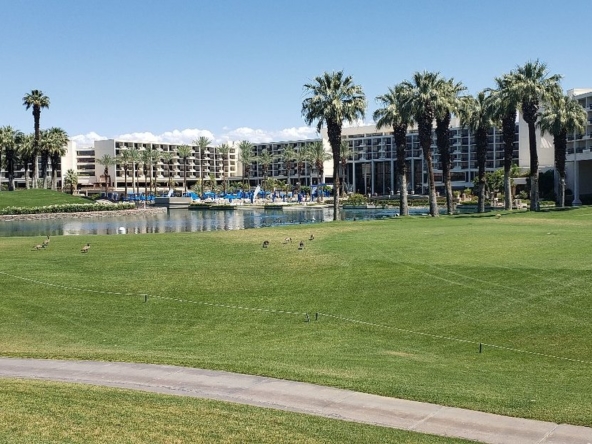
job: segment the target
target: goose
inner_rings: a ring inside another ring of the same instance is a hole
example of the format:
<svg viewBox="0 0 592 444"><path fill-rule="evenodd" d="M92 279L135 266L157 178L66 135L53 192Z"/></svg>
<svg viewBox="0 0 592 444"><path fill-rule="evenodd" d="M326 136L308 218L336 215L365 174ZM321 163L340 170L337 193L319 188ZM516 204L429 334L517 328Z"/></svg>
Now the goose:
<svg viewBox="0 0 592 444"><path fill-rule="evenodd" d="M310 242L311 241L315 239L314 237L314 234L311 233L310 237L309 238Z"/></svg>
<svg viewBox="0 0 592 444"><path fill-rule="evenodd" d="M43 245L43 249L44 248L48 246L50 242L50 238L48 234L47 239L43 240L42 247Z"/></svg>
<svg viewBox="0 0 592 444"><path fill-rule="evenodd" d="M34 246L33 249L34 250L39 250L43 249L43 245L42 244L38 244Z"/></svg>
<svg viewBox="0 0 592 444"><path fill-rule="evenodd" d="M90 247L90 243L87 243L86 245L82 247L81 252L83 253L87 253L89 251Z"/></svg>
<svg viewBox="0 0 592 444"><path fill-rule="evenodd" d="M262 248L268 248L269 244L269 241L268 240L264 240L262 246Z"/></svg>
<svg viewBox="0 0 592 444"><path fill-rule="evenodd" d="M287 237L285 238L283 243L285 244L290 243L292 243L292 239L291 237Z"/></svg>
<svg viewBox="0 0 592 444"><path fill-rule="evenodd" d="M299 250L305 249L304 248L304 241L300 241L299 246Z"/></svg>

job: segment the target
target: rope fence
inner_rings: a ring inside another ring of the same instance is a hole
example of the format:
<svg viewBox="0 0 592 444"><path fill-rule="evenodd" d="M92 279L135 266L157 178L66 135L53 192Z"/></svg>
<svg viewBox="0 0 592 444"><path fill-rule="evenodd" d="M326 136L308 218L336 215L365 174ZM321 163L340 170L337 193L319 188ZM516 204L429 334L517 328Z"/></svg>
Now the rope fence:
<svg viewBox="0 0 592 444"><path fill-rule="evenodd" d="M315 312L314 321L318 321L322 316L344 322L355 324L368 326L380 329L384 329L441 340L458 342L478 346L479 353L482 353L484 347L488 347L501 350L541 357L560 360L588 365L592 364L592 361L583 360L521 349L472 340L402 328L381 324L366 321L322 312ZM311 322L309 314L305 312L241 306L200 301L140 293L119 292L103 290L97 290L74 287L41 281L25 277L14 275L1 271L0 274L17 279L40 285L49 286L64 289L97 294L124 296L137 297L141 297L145 303L151 298L182 303L187 303L212 307L266 313L295 315L304 317L305 322Z"/></svg>

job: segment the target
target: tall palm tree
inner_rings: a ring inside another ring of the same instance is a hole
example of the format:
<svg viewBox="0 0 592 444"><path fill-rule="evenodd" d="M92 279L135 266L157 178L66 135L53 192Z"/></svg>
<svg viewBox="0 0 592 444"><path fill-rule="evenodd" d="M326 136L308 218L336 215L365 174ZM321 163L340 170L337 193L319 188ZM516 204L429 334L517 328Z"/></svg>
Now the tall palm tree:
<svg viewBox="0 0 592 444"><path fill-rule="evenodd" d="M18 157L18 147L25 135L20 131L15 129L10 126L5 126L0 128L0 148L4 153L4 159L6 166L6 175L8 182L8 191L14 191L15 189L14 182L15 170Z"/></svg>
<svg viewBox="0 0 592 444"><path fill-rule="evenodd" d="M263 187L265 187L265 183L268 176L269 169L275 160L275 156L274 156L264 148L261 153L257 158L258 163L262 166L263 174Z"/></svg>
<svg viewBox="0 0 592 444"><path fill-rule="evenodd" d="M146 148L144 150L140 151L141 155L141 160L143 165L144 185L144 194L147 198L148 194L148 189L152 190L152 169L153 165L156 160L157 152L158 151Z"/></svg>
<svg viewBox="0 0 592 444"><path fill-rule="evenodd" d="M491 91L491 98L492 110L494 121L498 127L501 127L504 144L504 206L506 210L512 210L512 188L511 184L514 144L515 139L517 110L520 98L516 91L511 86L510 78L507 74L503 76L495 78L496 88Z"/></svg>
<svg viewBox="0 0 592 444"><path fill-rule="evenodd" d="M39 90L32 90L31 92L26 94L23 98L23 104L26 108L26 110L32 108L32 112L34 119L34 148L35 156L38 156L40 152L40 116L42 108L49 108L50 103L50 99ZM35 160L34 167L34 183L33 187L37 189L38 167L37 159Z"/></svg>
<svg viewBox="0 0 592 444"><path fill-rule="evenodd" d="M310 126L313 122L317 122L317 131L321 132L322 127L326 125L329 142L333 154L334 188L333 219L338 221L339 189L340 184L339 171L339 155L340 151L342 126L344 121L352 123L357 119L364 118L366 107L366 99L361 86L354 83L351 76L344 76L343 71L329 73L327 72L315 78L313 82L304 85L305 92L310 96L303 100L302 109L302 114L306 123Z"/></svg>
<svg viewBox="0 0 592 444"><path fill-rule="evenodd" d="M193 141L193 144L198 147L199 153L200 177L200 194L203 196L204 189L203 188L204 175L203 170L203 163L204 151L206 151L208 147L213 141L204 136L200 136L199 138Z"/></svg>
<svg viewBox="0 0 592 444"><path fill-rule="evenodd" d="M436 217L439 215L438 211L434 178L434 172L431 149L432 139L432 128L436 113L440 105L441 97L441 92L444 86L445 80L437 73L424 71L415 73L410 81L405 81L401 83L402 105L407 108L418 125L418 134L428 175L429 201L429 212L432 217Z"/></svg>
<svg viewBox="0 0 592 444"><path fill-rule="evenodd" d="M105 188L105 192L107 192L111 177L110 178L109 172L109 168L114 165L116 164L116 159L108 154L104 154L103 156L97 159L96 158L96 162L104 167Z"/></svg>
<svg viewBox="0 0 592 444"><path fill-rule="evenodd" d="M179 157L183 160L183 182L184 190L185 194L187 192L186 171L186 166L188 157L190 157L192 153L192 150L190 146L186 145L181 145L177 147L177 153Z"/></svg>
<svg viewBox="0 0 592 444"><path fill-rule="evenodd" d="M393 88L389 88L387 93L376 98L381 107L375 111L373 117L376 123L378 129L388 126L393 127L393 135L396 148L396 164L398 184L400 197L399 212L401 216L405 216L409 215L408 199L407 192L407 165L405 159L406 138L408 127L413 123L410 107L404 105L405 94L406 92L402 85L397 85Z"/></svg>
<svg viewBox="0 0 592 444"><path fill-rule="evenodd" d="M256 157L253 153L253 146L248 140L244 140L239 143L239 160L243 167L243 182L245 182L245 177L247 184L250 180L250 174L252 167L252 163L256 161Z"/></svg>
<svg viewBox="0 0 592 444"><path fill-rule="evenodd" d="M452 114L458 114L458 111L460 103L459 94L466 89L460 82L455 83L453 79L449 79L441 84L440 99L435 113L436 119L436 142L440 156L440 160L442 168L442 173L445 190L447 206L447 214L453 214L455 209L453 192L452 191L451 176L452 162L450 150L450 125Z"/></svg>
<svg viewBox="0 0 592 444"><path fill-rule="evenodd" d="M538 60L526 62L523 66L519 66L508 75L509 86L520 99L519 108L528 127L530 160L530 210L539 211L539 193L538 178L539 166L536 136L536 126L540 113L540 106L563 94L559 83L561 75L549 75L546 64Z"/></svg>
<svg viewBox="0 0 592 444"><path fill-rule="evenodd" d="M124 190L125 196L127 199L128 191L128 185L127 180L129 171L133 164L133 155L130 149L121 149L118 158L117 156L117 161L121 166L124 172Z"/></svg>
<svg viewBox="0 0 592 444"><path fill-rule="evenodd" d="M280 155L279 153L279 158L283 164L286 171L286 185L285 187L288 193L291 185L290 180L290 172L293 166L295 155L294 145L288 144L282 151Z"/></svg>
<svg viewBox="0 0 592 444"><path fill-rule="evenodd" d="M51 163L51 186L52 190L57 190L57 172L61 163L61 159L66 153L69 140L68 134L61 128L53 127L45 131L49 139L48 150Z"/></svg>
<svg viewBox="0 0 592 444"><path fill-rule="evenodd" d="M486 156L488 146L487 133L493 122L492 117L493 113L491 103L490 94L487 90L478 93L477 97L468 96L463 98L459 112L462 125L467 127L474 133L477 151L478 175L478 212L482 214L485 210L485 196L486 182L485 178Z"/></svg>
<svg viewBox="0 0 592 444"><path fill-rule="evenodd" d="M231 148L227 143L225 143L217 147L217 151L222 157L222 181L223 191L226 195L227 187L228 183L227 182L226 170L227 166L229 167L228 163L229 155Z"/></svg>
<svg viewBox="0 0 592 444"><path fill-rule="evenodd" d="M542 131L550 133L553 137L554 141L555 154L555 166L558 172L559 178L558 203L560 207L565 207L565 191L566 187L565 178L565 169L567 146L567 137L568 133L576 132L580 133L584 132L587 124L587 113L583 107L576 100L571 97L562 95L548 102L540 117L538 124Z"/></svg>
<svg viewBox="0 0 592 444"><path fill-rule="evenodd" d="M167 164L167 182L169 191L172 187L171 166L172 163L174 159L174 155L171 151L166 151L161 153L160 157L162 161L166 166Z"/></svg>
<svg viewBox="0 0 592 444"><path fill-rule="evenodd" d="M332 159L332 155L326 151L324 145L322 141L316 141L311 144L310 149L311 159L311 163L317 171L317 200L320 202L322 199L322 190L320 189L324 174L324 163Z"/></svg>

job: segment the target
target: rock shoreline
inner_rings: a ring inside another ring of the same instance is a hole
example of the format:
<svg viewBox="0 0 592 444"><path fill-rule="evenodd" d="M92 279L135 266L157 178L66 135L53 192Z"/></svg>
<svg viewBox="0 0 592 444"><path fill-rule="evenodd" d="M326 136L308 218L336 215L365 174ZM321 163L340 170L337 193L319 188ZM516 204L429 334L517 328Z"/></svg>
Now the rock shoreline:
<svg viewBox="0 0 592 444"><path fill-rule="evenodd" d="M0 221L23 221L55 219L70 218L78 219L115 216L130 216L163 214L167 212L166 207L155 207L151 208L145 208L121 210L105 211L80 212L60 213L46 213L30 214L8 215L0 215Z"/></svg>

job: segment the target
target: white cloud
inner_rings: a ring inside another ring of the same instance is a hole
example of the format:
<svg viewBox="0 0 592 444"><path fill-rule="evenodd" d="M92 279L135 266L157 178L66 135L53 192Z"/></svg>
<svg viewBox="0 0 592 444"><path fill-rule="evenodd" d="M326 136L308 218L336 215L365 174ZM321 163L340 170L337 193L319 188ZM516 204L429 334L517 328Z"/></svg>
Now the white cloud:
<svg viewBox="0 0 592 444"><path fill-rule="evenodd" d="M101 136L95 132L90 132L83 135L76 135L69 138L73 141L76 142L77 146L82 147L86 147L93 146L95 140L104 140L108 138Z"/></svg>
<svg viewBox="0 0 592 444"><path fill-rule="evenodd" d="M159 143L190 144L203 135L213 141L213 145L224 143L237 142L243 140L247 140L253 143L260 143L312 139L319 137L315 127L302 126L289 128L273 131L243 127L232 129L224 127L224 132L218 135L214 135L210 130L190 129L168 131L161 134L154 134L151 132L137 132L118 135L112 138L120 140ZM107 137L101 136L95 132L91 132L85 135L77 135L70 138L81 147L88 146L92 146L94 141L107 139Z"/></svg>

